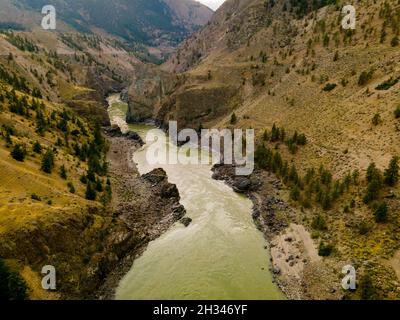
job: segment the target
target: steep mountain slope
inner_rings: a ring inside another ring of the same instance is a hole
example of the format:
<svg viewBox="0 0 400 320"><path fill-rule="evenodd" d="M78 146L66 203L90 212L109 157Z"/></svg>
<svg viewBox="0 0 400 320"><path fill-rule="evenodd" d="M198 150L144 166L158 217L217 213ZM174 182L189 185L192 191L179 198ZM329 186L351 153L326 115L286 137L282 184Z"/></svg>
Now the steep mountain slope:
<svg viewBox="0 0 400 320"><path fill-rule="evenodd" d="M41 15L24 6L12 5L16 3L2 0L0 4L0 62L0 195L0 264L6 261L7 266L21 275L27 284L29 299L81 298L94 296L94 292L127 251L131 253L140 250L169 224L164 222L160 227L157 221L173 214L167 208L179 201L155 195L154 185L149 186L133 171L129 183L135 183L135 190L140 190L147 197L131 194L129 203L138 203L138 209L146 206L147 210L130 209L122 201L118 207L113 200L120 193L119 186L127 182L119 177L114 179L116 162L110 163L110 172L106 158L108 145L101 136L99 125L109 125L106 97L111 92L120 92L145 65L141 60L149 59L147 48L139 43L127 44L125 40L112 34L115 30L87 33L78 32L66 22L59 21L60 32L50 32L39 29ZM55 265L57 269L58 293L45 292L40 286L42 265ZM137 217L142 223L128 226L117 217L123 213ZM130 186L124 185L123 192L125 198ZM134 145L134 141L124 141L131 149ZM148 233L153 226L157 226L157 231ZM116 194L112 199L111 184ZM118 242L121 237L125 238L123 244ZM188 8L185 18L192 13ZM166 178L161 187L167 183ZM175 221L172 216L170 223ZM110 145L117 149L121 147Z"/></svg>
<svg viewBox="0 0 400 320"><path fill-rule="evenodd" d="M136 70L140 71L145 65L125 46L113 38L76 32L56 33L38 30L28 31L2 31L0 33L0 170L0 275L4 284L3 260L13 272L21 275L28 287L27 296L32 299L92 298L104 279L129 252L131 258L177 219L172 210L179 207L179 194L174 192L173 198L162 194L162 190L171 187L166 178L158 184L147 182L134 170L128 157L120 157L139 145L121 134L104 139L100 127L110 125L105 99L110 92L119 92L130 82ZM51 264L57 269L57 292L47 292L41 288L41 267ZM18 280L19 290L25 292L20 276L15 276ZM3 286L0 295L4 296ZM110 146L112 154L107 153ZM129 171L129 179L125 179Z"/></svg>
<svg viewBox="0 0 400 320"><path fill-rule="evenodd" d="M206 23L212 14L212 10L192 0L183 1L143 0L130 1L126 0L111 1L99 0L82 1L70 0L59 0L53 2L60 23L59 30L64 31L73 30L86 33L104 33L115 36L132 44L137 43L166 49L176 45L192 32ZM0 22L7 22L18 23L29 28L40 27L41 8L49 3L43 0L21 0L15 1L1 0L1 6L6 8L8 15L0 15Z"/></svg>
<svg viewBox="0 0 400 320"><path fill-rule="evenodd" d="M357 26L355 30L344 30L341 26L343 1L330 2L238 0L226 1L203 29L185 41L162 68L173 75L168 79L175 79L170 91L156 107L149 106L146 112L164 123L171 119L177 120L180 127L255 128L257 134L259 167L272 172L284 182L284 189L276 194L290 202L297 214L291 215L279 210L280 225L294 222L307 225L324 255L325 243L334 248L316 270L325 270L323 265L329 265L328 270L340 273L341 267L349 262L357 267L358 272L376 287L375 297L398 298L399 271L397 258L392 258L398 249L399 201L399 184L383 183L383 171L388 175L389 162L400 154L399 136L400 90L399 48L400 4L396 1L362 1L354 4L357 11ZM316 280L309 269L308 275L309 287L299 287L296 297L339 297L340 283L327 283L328 276L322 275ZM259 210L265 214L267 225L275 209L262 205ZM259 193L262 204L269 202L266 186ZM367 167L373 172L372 161L376 164L379 173L365 176ZM298 138L300 133L306 136L302 143ZM364 296L360 288L354 297ZM385 218L380 220L379 216L383 211Z"/></svg>

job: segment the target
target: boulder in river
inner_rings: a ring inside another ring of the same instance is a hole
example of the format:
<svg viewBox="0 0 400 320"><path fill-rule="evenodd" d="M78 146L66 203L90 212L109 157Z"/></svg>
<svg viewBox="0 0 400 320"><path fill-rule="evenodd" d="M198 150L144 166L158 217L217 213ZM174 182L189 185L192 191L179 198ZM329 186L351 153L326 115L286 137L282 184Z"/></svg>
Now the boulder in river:
<svg viewBox="0 0 400 320"><path fill-rule="evenodd" d="M160 168L157 168L148 173L143 175L142 178L147 181L148 181L153 184L158 184L163 181L167 179L167 175L164 169Z"/></svg>
<svg viewBox="0 0 400 320"><path fill-rule="evenodd" d="M250 190L251 188L251 181L249 178L245 177L238 177L234 179L232 187L233 188L235 192L242 193L244 193Z"/></svg>
<svg viewBox="0 0 400 320"><path fill-rule="evenodd" d="M185 217L181 219L180 222L186 227L188 227L192 221L192 219L188 217Z"/></svg>
<svg viewBox="0 0 400 320"><path fill-rule="evenodd" d="M177 204L172 209L174 218L177 220L183 218L186 213L186 210L183 205Z"/></svg>
<svg viewBox="0 0 400 320"><path fill-rule="evenodd" d="M131 140L133 140L137 142L142 146L144 145L144 141L142 139L139 134L133 131L129 131L123 135L125 136L125 137Z"/></svg>

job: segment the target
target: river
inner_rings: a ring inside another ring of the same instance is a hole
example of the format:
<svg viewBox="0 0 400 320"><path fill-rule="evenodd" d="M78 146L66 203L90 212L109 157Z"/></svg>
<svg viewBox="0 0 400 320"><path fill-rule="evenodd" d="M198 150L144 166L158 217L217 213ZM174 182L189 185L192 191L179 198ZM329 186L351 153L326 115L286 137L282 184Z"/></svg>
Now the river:
<svg viewBox="0 0 400 320"><path fill-rule="evenodd" d="M249 199L232 191L232 189L223 183L212 179L211 165L156 165L166 171L169 181L177 185L181 196L181 202L187 210L187 216L194 220L187 228L178 222L159 238L149 244L142 256L135 260L133 266L120 282L116 292L116 299L241 299L245 300L254 299L283 299L284 297L277 286L272 281L272 276L269 270L269 253L265 248L267 244L262 234L256 227L251 216L252 204ZM111 95L109 99L109 112L111 123L119 125L123 131L130 129L140 134L144 139L147 131L154 127L128 124L124 121L128 105L120 101L119 95ZM140 173L144 174L155 168L146 162L146 152L149 146L145 146L134 153L134 159ZM169 148L177 148L170 144Z"/></svg>

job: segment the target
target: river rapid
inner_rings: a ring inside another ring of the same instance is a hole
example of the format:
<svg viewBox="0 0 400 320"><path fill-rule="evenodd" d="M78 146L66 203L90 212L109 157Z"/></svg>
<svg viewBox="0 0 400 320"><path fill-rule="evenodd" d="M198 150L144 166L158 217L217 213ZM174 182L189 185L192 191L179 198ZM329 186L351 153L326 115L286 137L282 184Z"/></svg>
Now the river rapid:
<svg viewBox="0 0 400 320"><path fill-rule="evenodd" d="M269 254L266 248L267 244L261 232L256 227L251 217L252 205L250 199L236 193L221 181L212 180L211 165L150 165L145 157L150 144L146 144L132 155L140 173L144 174L157 167L162 167L166 172L170 182L176 184L181 196L181 202L187 210L187 216L194 220L187 228L178 222L159 238L149 244L142 256L135 260L129 272L122 278L116 291L116 299L245 299L284 299L283 294L273 282L269 266ZM155 128L151 126L126 124L127 104L121 101L118 94L109 96L109 112L111 123L120 126L122 131L133 130L140 134L144 140L148 131ZM168 148L177 148L167 141ZM159 139L164 139L161 133Z"/></svg>

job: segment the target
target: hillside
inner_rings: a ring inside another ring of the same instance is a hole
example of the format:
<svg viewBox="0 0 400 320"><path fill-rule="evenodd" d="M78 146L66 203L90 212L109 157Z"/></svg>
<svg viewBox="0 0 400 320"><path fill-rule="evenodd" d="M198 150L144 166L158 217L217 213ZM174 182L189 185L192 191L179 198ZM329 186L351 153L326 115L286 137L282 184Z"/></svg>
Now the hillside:
<svg viewBox="0 0 400 320"><path fill-rule="evenodd" d="M206 23L212 14L212 10L192 0L182 1L164 0L137 0L133 1L123 0L114 1L94 0L87 1L65 0L59 0L52 3L56 9L58 20L58 32L65 32L73 31L83 33L93 33L99 35L114 37L130 46L143 46L155 48L165 54L178 44L190 34ZM41 15L41 8L49 3L45 1L21 0L16 1L0 0L1 7L6 9L0 16L0 25L18 26L30 30L40 28Z"/></svg>
<svg viewBox="0 0 400 320"><path fill-rule="evenodd" d="M179 127L255 128L258 138L257 160L259 168L269 172L283 183L283 190L275 195L290 203L295 213L290 215L279 209L283 224L298 223L307 226L317 247L329 245L329 255L316 270L331 270L314 280L309 269L310 285L291 295L304 298L339 297L340 283L333 290L327 279L340 275L341 267L349 262L357 266L360 273L377 288L376 297L393 298L399 296L400 271L397 258L400 197L399 183L382 182L384 170L388 176L389 161L396 168L395 156L400 156L399 137L400 89L399 48L400 7L398 1L362 1L355 4L357 11L357 28L353 31L343 30L341 26L343 2L314 2L314 8L306 1L231 0L223 4L206 26L183 43L176 52L162 67L164 73L170 73L174 83L155 109L152 104L145 112L165 123L170 119L178 120ZM257 192L266 202L268 186ZM348 297L359 297L364 294L360 291ZM260 208L270 220L265 208ZM383 212L386 218L376 217ZM306 139L298 140L301 133ZM264 177L264 172L254 174Z"/></svg>
<svg viewBox="0 0 400 320"><path fill-rule="evenodd" d="M173 199L161 191L171 187L166 178L155 184L142 180L127 157L114 156L119 153L127 154L140 145L122 135L104 137L101 126L110 126L106 99L109 93L121 91L133 78L134 71L146 67L129 49L113 38L73 32L63 33L51 33L38 30L30 31L1 30L0 35L0 113L0 285L0 299L73 299L94 298L106 277L129 252L131 258L178 219L171 209L179 207L179 194L175 193ZM56 292L44 291L41 286L41 268L48 264L56 266L58 284Z"/></svg>

